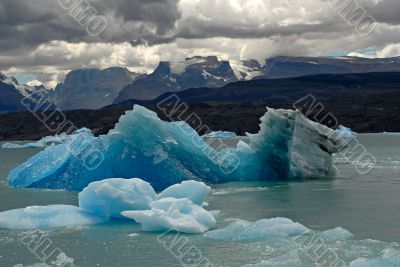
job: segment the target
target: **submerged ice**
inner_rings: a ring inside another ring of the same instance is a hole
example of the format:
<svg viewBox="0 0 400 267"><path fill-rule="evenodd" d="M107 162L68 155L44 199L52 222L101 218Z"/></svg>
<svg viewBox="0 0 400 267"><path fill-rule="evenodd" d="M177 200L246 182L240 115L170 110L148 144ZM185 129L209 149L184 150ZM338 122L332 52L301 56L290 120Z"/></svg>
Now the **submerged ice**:
<svg viewBox="0 0 400 267"><path fill-rule="evenodd" d="M254 222L250 222L243 220L237 220L231 224L223 228L218 229L210 231L205 234L205 237L212 239L221 240L231 240L235 241L252 240L259 240L268 238L281 237L290 237L303 235L309 231L306 227L289 219L285 218L274 218L270 219L265 219Z"/></svg>
<svg viewBox="0 0 400 267"><path fill-rule="evenodd" d="M249 135L250 145L240 141L236 148L214 148L205 142L194 129L184 122L166 122L159 119L155 113L140 106L135 106L133 110L127 112L107 135L96 137L89 131L83 131L65 143L47 148L10 172L7 182L13 187L63 189L80 191L92 182L114 177L128 178L140 177L149 182L157 190L161 190L171 185L187 180L200 180L212 182L222 182L240 180L283 180L304 179L316 177L329 177L335 175L335 168L332 161L332 153L337 152L338 148L335 131L306 119L299 111L269 109L261 119L260 133Z"/></svg>
<svg viewBox="0 0 400 267"><path fill-rule="evenodd" d="M63 227L79 226L103 223L108 221L108 219L100 216L97 216L84 210L74 206L64 205L51 205L49 206L34 206L2 212L0 214L0 228L13 229L45 229Z"/></svg>

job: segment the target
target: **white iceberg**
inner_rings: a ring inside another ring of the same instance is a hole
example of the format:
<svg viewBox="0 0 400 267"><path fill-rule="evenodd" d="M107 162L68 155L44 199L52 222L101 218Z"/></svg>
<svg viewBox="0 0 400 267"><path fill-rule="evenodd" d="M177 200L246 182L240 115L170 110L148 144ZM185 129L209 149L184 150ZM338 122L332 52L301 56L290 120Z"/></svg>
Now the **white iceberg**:
<svg viewBox="0 0 400 267"><path fill-rule="evenodd" d="M101 216L116 218L126 218L120 214L122 211L131 210L145 210L150 209L150 203L157 199L157 195L150 184L140 179L124 179L112 178L114 179L109 179L92 183L81 192L79 194L79 207Z"/></svg>
<svg viewBox="0 0 400 267"><path fill-rule="evenodd" d="M159 199L164 198L170 197L178 199L186 198L191 200L195 204L201 206L210 193L212 188L201 182L193 181L185 181L180 184L173 185L161 192L158 196Z"/></svg>
<svg viewBox="0 0 400 267"><path fill-rule="evenodd" d="M3 212L0 212L0 228L11 229L45 229L63 227L70 227L88 225L99 224L107 222L109 218L100 217L74 206L64 205L52 205L48 206L32 206L21 209L17 209Z"/></svg>
<svg viewBox="0 0 400 267"><path fill-rule="evenodd" d="M333 177L336 173L331 154L338 152L340 148L335 131L306 119L299 111L269 109L262 119L260 133L249 135L250 145L240 142L236 148L228 148L216 150L209 146L197 132L184 122L166 122L159 119L156 113L136 105L133 110L122 116L114 129L104 136L96 137L89 131L81 133L70 141L56 146L47 148L10 172L7 182L12 186L17 187L63 189L80 191L92 182L114 177L128 178L141 176L159 191L185 180L199 180L213 182L221 182L251 180L292 180Z"/></svg>
<svg viewBox="0 0 400 267"><path fill-rule="evenodd" d="M163 198L150 204L152 210L138 211L126 211L122 212L123 215L134 220L138 223L140 223L144 231L159 231L157 232L172 230L179 232L194 234L203 233L214 227L216 223L214 216L209 212L187 199Z"/></svg>
<svg viewBox="0 0 400 267"><path fill-rule="evenodd" d="M235 241L252 240L260 240L269 238L284 237L291 237L303 235L309 231L309 229L299 223L298 223L286 218L274 218L270 219L265 219L254 222L251 222L243 220L238 220L227 226L226 227L210 231L204 234L204 236L211 239L220 240L231 240Z"/></svg>

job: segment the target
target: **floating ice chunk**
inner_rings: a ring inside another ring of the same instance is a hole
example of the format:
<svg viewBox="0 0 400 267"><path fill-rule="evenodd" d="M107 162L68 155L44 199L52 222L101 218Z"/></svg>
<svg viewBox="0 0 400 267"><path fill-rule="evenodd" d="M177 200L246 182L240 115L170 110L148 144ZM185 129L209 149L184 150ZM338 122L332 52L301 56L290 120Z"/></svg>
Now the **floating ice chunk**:
<svg viewBox="0 0 400 267"><path fill-rule="evenodd" d="M4 143L1 147L4 149L13 149L30 148L42 148L46 146L46 145L43 140L39 140L39 141L31 143L22 144L16 143Z"/></svg>
<svg viewBox="0 0 400 267"><path fill-rule="evenodd" d="M132 210L145 210L150 209L150 203L156 199L157 195L150 184L140 179L121 179L116 178L95 182L92 183L81 192L79 194L79 204L80 208L87 210L95 214L106 217L119 218L127 218L121 215L121 211Z"/></svg>
<svg viewBox="0 0 400 267"><path fill-rule="evenodd" d="M289 219L285 218L273 218L271 219L265 219L254 222L250 222L242 220L238 220L224 228L214 230L207 232L204 236L211 239L222 240L235 240L239 241L246 240L259 240L274 237L286 237L299 236L309 231L306 227Z"/></svg>
<svg viewBox="0 0 400 267"><path fill-rule="evenodd" d="M108 221L108 219L94 215L75 206L63 205L51 205L49 206L33 206L21 209L17 209L3 212L0 213L0 228L13 229L45 229L63 227L67 227L87 225L98 224L103 223Z"/></svg>
<svg viewBox="0 0 400 267"><path fill-rule="evenodd" d="M326 240L343 240L352 238L354 235L352 233L345 229L341 227L336 227L336 228L328 230L325 231L321 233L321 237Z"/></svg>
<svg viewBox="0 0 400 267"><path fill-rule="evenodd" d="M43 138L38 141L24 144L12 143L6 143L2 145L3 150L4 149L12 149L31 148L44 148L48 145L53 144L61 144L70 141L74 138L75 138L80 134L86 134L91 133L91 130L90 130L86 128L82 128L73 132L70 136L64 133L54 136L48 136Z"/></svg>
<svg viewBox="0 0 400 267"><path fill-rule="evenodd" d="M357 137L358 134L354 132L349 128L345 127L341 125L336 131L336 133L340 136L344 138L353 138Z"/></svg>
<svg viewBox="0 0 400 267"><path fill-rule="evenodd" d="M214 227L216 223L214 216L209 212L199 206L194 204L188 199L163 198L150 204L152 210L140 211L126 211L122 212L123 215L134 220L138 223L140 223L144 231L161 231L174 230L178 232L198 234L196 233L203 233Z"/></svg>
<svg viewBox="0 0 400 267"><path fill-rule="evenodd" d="M202 136L204 137L207 138L232 138L237 136L236 133L227 131L215 131L208 134Z"/></svg>
<svg viewBox="0 0 400 267"><path fill-rule="evenodd" d="M201 180L213 182L221 182L251 180L288 180L331 177L337 173L331 155L338 152L339 146L333 130L308 120L299 111L269 109L262 119L260 133L249 136L250 145L240 142L236 148L214 149L204 141L193 128L183 122L166 122L159 119L156 113L136 105L133 110L122 116L114 129L108 135L96 137L89 131L83 132L65 143L48 148L29 159L25 163L11 171L8 177L10 186L36 188L65 189L75 191L80 191L92 182L114 177L128 178L140 177L149 182L157 191L186 180Z"/></svg>
<svg viewBox="0 0 400 267"><path fill-rule="evenodd" d="M201 182L193 181L185 181L180 184L173 185L161 192L158 196L159 199L163 198L170 197L178 199L187 198L191 200L195 204L201 206L211 191L211 187L208 186Z"/></svg>

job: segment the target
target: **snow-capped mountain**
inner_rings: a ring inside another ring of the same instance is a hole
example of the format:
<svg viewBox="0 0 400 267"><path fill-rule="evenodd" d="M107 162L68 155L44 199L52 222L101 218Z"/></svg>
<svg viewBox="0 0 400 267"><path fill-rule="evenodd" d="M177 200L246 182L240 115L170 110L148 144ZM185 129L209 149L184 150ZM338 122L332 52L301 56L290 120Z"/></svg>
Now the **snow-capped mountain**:
<svg viewBox="0 0 400 267"><path fill-rule="evenodd" d="M22 105L22 100L30 96L34 91L39 89L43 89L43 87L33 87L25 85L20 85L14 77L10 77L1 72L0 73L0 112L11 111L22 111L27 109Z"/></svg>
<svg viewBox="0 0 400 267"><path fill-rule="evenodd" d="M125 68L117 67L113 67L102 70L98 69L86 69L74 70L67 74L66 78L63 84L59 84L54 91L52 98L57 107L64 110L69 109L97 109L112 104L114 100L125 86L132 83L144 75L132 72Z"/></svg>
<svg viewBox="0 0 400 267"><path fill-rule="evenodd" d="M204 57L198 57L188 58L184 61L180 62L161 62L155 71L151 74L125 87L120 93L114 103L119 103L129 99L150 100L155 98L166 92L175 92L191 88L196 88L207 87L214 88L223 86L231 82L234 82L239 80L231 66L229 61L223 61L214 56Z"/></svg>

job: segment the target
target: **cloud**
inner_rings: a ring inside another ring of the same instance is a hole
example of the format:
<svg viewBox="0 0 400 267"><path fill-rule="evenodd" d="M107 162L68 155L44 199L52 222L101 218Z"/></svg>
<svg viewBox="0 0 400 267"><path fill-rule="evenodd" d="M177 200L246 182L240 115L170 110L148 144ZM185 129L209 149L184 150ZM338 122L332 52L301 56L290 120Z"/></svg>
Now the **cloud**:
<svg viewBox="0 0 400 267"><path fill-rule="evenodd" d="M400 57L400 43L392 43L380 49L376 49L372 51L366 52L368 53L363 52L359 52L357 51L348 53L349 56L363 57L368 58L385 58L396 57Z"/></svg>
<svg viewBox="0 0 400 267"><path fill-rule="evenodd" d="M358 51L370 47L385 47L375 56L384 57L398 54L398 38L400 31L400 18L397 13L400 8L400 0L360 0L356 1L377 21L375 30L367 36L362 37L357 34L353 26L349 25L330 4L328 0L195 0L90 0L90 4L95 7L98 13L107 19L108 27L100 37L92 37L59 5L58 0L1 0L0 5L0 69L10 74L33 74L41 82L61 81L71 69L91 67L103 68L117 65L126 66L141 72L149 72L156 66L159 60L180 60L186 57L196 55L216 55L225 59L245 59L254 58L262 61L266 58L278 55L311 55L316 56L325 55L334 51Z"/></svg>

